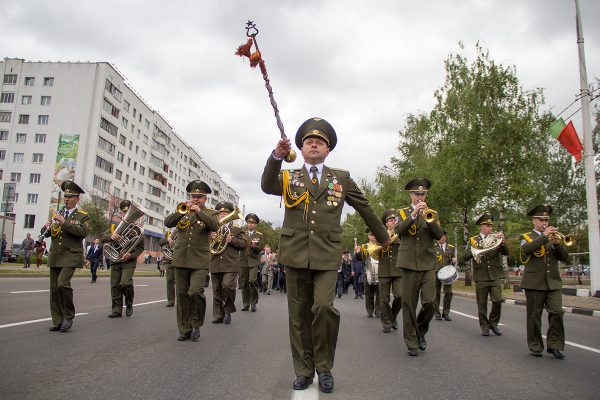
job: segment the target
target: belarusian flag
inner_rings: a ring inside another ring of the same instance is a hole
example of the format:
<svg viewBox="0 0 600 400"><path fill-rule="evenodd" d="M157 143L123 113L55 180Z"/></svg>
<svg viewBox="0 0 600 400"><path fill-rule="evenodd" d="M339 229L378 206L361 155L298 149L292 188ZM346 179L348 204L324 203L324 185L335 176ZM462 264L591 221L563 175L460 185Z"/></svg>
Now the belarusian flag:
<svg viewBox="0 0 600 400"><path fill-rule="evenodd" d="M571 120L566 126L563 119L559 118L550 125L549 131L552 136L560 142L562 146L566 148L568 152L574 156L576 162L580 161L583 148Z"/></svg>

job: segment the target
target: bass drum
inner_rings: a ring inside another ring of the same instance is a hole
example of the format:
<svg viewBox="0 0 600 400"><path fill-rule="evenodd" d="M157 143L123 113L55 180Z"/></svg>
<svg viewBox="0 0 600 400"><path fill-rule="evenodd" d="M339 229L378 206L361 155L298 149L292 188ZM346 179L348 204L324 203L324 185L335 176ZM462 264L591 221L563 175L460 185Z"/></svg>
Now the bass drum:
<svg viewBox="0 0 600 400"><path fill-rule="evenodd" d="M446 285L450 285L455 282L458 278L458 272L455 266L451 265L446 265L439 270L437 274L437 278L444 284Z"/></svg>

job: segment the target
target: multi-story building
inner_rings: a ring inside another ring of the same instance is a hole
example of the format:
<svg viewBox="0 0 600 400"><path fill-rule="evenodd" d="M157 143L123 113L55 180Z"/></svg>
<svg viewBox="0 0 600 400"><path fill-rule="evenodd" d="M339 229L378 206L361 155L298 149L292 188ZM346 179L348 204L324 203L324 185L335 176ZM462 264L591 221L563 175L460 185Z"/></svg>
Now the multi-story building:
<svg viewBox="0 0 600 400"><path fill-rule="evenodd" d="M48 218L51 201L56 202L56 183L70 177L90 195L109 209L121 199L132 199L147 209L144 225L145 249L158 250L157 242L164 232L163 221L165 216L174 211L176 205L187 198L185 187L193 179L203 179L213 190L206 205L213 205L224 199L238 205L239 196L202 158L199 152L183 140L160 114L149 106L126 82L122 74L108 62L27 62L21 59L5 58L0 64L2 80L0 99L0 182L17 184L8 196L4 198L0 211L15 217L14 243L19 244L28 232L35 238Z"/></svg>

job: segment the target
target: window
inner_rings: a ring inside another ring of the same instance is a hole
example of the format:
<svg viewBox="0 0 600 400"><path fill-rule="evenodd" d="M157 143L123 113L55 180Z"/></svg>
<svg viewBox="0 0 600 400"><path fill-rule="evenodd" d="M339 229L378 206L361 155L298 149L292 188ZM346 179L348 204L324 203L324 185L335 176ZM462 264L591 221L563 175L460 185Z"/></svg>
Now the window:
<svg viewBox="0 0 600 400"><path fill-rule="evenodd" d="M137 112L136 108L133 108L133 117L135 118L137 114Z"/></svg>
<svg viewBox="0 0 600 400"><path fill-rule="evenodd" d="M100 127L104 130L111 134L111 135L116 137L117 135L118 128L114 125L105 119L103 118L101 118L101 122Z"/></svg>
<svg viewBox="0 0 600 400"><path fill-rule="evenodd" d="M113 171L113 163L106 160L98 156L96 156L96 167L97 167L112 174Z"/></svg>
<svg viewBox="0 0 600 400"><path fill-rule="evenodd" d="M41 174L39 173L31 173L29 183L40 183L41 179Z"/></svg>
<svg viewBox="0 0 600 400"><path fill-rule="evenodd" d="M0 180L4 179L3 178L3 169L0 169Z"/></svg>
<svg viewBox="0 0 600 400"><path fill-rule="evenodd" d="M38 194L31 194L31 193L27 195L27 203L30 204L37 204L38 202Z"/></svg>
<svg viewBox="0 0 600 400"><path fill-rule="evenodd" d="M47 106L51 104L51 96L41 96L41 105L43 105Z"/></svg>
<svg viewBox="0 0 600 400"><path fill-rule="evenodd" d="M4 150L0 150L0 160L5 160L6 152L6 150L2 149Z"/></svg>
<svg viewBox="0 0 600 400"><path fill-rule="evenodd" d="M129 184L129 176L127 173L125 176L125 183L128 184Z"/></svg>
<svg viewBox="0 0 600 400"><path fill-rule="evenodd" d="M24 219L24 228L29 229L30 229L34 228L35 222L35 217L37 217L33 214L25 214Z"/></svg>
<svg viewBox="0 0 600 400"><path fill-rule="evenodd" d="M148 142L149 137L146 135L144 135L143 138L143 143L147 144Z"/></svg>
<svg viewBox="0 0 600 400"><path fill-rule="evenodd" d="M126 137L123 135L119 135L119 143L124 146L126 145Z"/></svg>
<svg viewBox="0 0 600 400"><path fill-rule="evenodd" d="M140 175L145 175L145 167L140 165L139 170Z"/></svg>
<svg viewBox="0 0 600 400"><path fill-rule="evenodd" d="M121 180L122 178L122 171L121 171L117 169L115 171L115 177L117 180Z"/></svg>
<svg viewBox="0 0 600 400"><path fill-rule="evenodd" d="M144 160L145 160L147 152L146 154L146 151L142 150L141 154L141 158Z"/></svg>
<svg viewBox="0 0 600 400"><path fill-rule="evenodd" d="M119 118L119 116L120 110L116 107L109 101L105 98L104 101L103 106L103 110L110 114L115 118Z"/></svg>
<svg viewBox="0 0 600 400"><path fill-rule="evenodd" d="M0 112L0 122L2 122L9 123L11 120L11 112Z"/></svg>
<svg viewBox="0 0 600 400"><path fill-rule="evenodd" d="M139 117L139 119L138 119L141 124L142 120L142 115L140 112Z"/></svg>
<svg viewBox="0 0 600 400"><path fill-rule="evenodd" d="M35 134L35 143L45 143L46 141L46 134Z"/></svg>
<svg viewBox="0 0 600 400"><path fill-rule="evenodd" d="M26 136L28 136L24 133L17 133L16 136L16 143L26 143Z"/></svg>
<svg viewBox="0 0 600 400"><path fill-rule="evenodd" d="M25 77L24 81L24 85L27 86L34 86L35 78L36 77Z"/></svg>
<svg viewBox="0 0 600 400"><path fill-rule="evenodd" d="M124 117L122 117L122 128L123 126L126 130L128 126L128 120Z"/></svg>
<svg viewBox="0 0 600 400"><path fill-rule="evenodd" d="M130 103L128 101L124 100L123 101L123 107L128 113L130 109Z"/></svg>
<svg viewBox="0 0 600 400"><path fill-rule="evenodd" d="M22 103L20 104L27 105L28 105L32 103L32 96L28 95L23 95L22 98Z"/></svg>
<svg viewBox="0 0 600 400"><path fill-rule="evenodd" d="M18 123L21 124L28 124L29 122L29 115L25 115L21 114L20 113Z"/></svg>
<svg viewBox="0 0 600 400"><path fill-rule="evenodd" d="M32 162L35 163L42 163L43 161L43 153L33 153Z"/></svg>
<svg viewBox="0 0 600 400"><path fill-rule="evenodd" d="M135 147L135 152L137 155L139 151L139 147L137 144Z"/></svg>
<svg viewBox="0 0 600 400"><path fill-rule="evenodd" d="M99 135L98 143L98 147L104 150L110 154L113 155L115 154L115 145L100 136Z"/></svg>
<svg viewBox="0 0 600 400"><path fill-rule="evenodd" d="M131 167L131 158L128 157L128 160L127 167Z"/></svg>
<svg viewBox="0 0 600 400"><path fill-rule="evenodd" d="M17 75L15 74L4 74L4 78L3 83L8 85L17 83Z"/></svg>
<svg viewBox="0 0 600 400"><path fill-rule="evenodd" d="M133 166L134 171L137 171L137 162L134 161L134 168Z"/></svg>
<svg viewBox="0 0 600 400"><path fill-rule="evenodd" d="M124 161L124 154L120 152L118 152L117 155L117 161L121 162L122 164Z"/></svg>
<svg viewBox="0 0 600 400"><path fill-rule="evenodd" d="M146 119L145 120L144 124L147 130L148 129L150 128L150 121Z"/></svg>
<svg viewBox="0 0 600 400"><path fill-rule="evenodd" d="M138 190L143 192L144 188L144 184L141 180L139 183L138 181Z"/></svg>
<svg viewBox="0 0 600 400"><path fill-rule="evenodd" d="M45 77L44 80L44 86L53 86L54 80L54 78L52 77Z"/></svg>
<svg viewBox="0 0 600 400"><path fill-rule="evenodd" d="M129 150L133 150L132 149L133 144L132 141L129 141L129 147L128 145Z"/></svg>
<svg viewBox="0 0 600 400"><path fill-rule="evenodd" d="M8 136L9 132L7 131L0 131L0 141L6 141L8 140Z"/></svg>
<svg viewBox="0 0 600 400"><path fill-rule="evenodd" d="M11 182L20 182L21 180L21 173L17 173L13 172L12 174L11 172Z"/></svg>
<svg viewBox="0 0 600 400"><path fill-rule="evenodd" d="M14 93L10 92L2 92L0 96L0 103L13 103L14 101Z"/></svg>
<svg viewBox="0 0 600 400"><path fill-rule="evenodd" d="M109 192L110 186L110 181L106 180L95 175L93 177L93 186L105 192Z"/></svg>
<svg viewBox="0 0 600 400"><path fill-rule="evenodd" d="M113 187L113 195L117 197L120 197L121 191L121 189L116 187Z"/></svg>
<svg viewBox="0 0 600 400"><path fill-rule="evenodd" d="M48 125L49 117L48 115L39 115L38 118L38 125Z"/></svg>
<svg viewBox="0 0 600 400"><path fill-rule="evenodd" d="M25 153L14 153L13 156L13 162L23 162L24 154Z"/></svg>
<svg viewBox="0 0 600 400"><path fill-rule="evenodd" d="M120 102L122 94L120 90L111 82L107 79L105 83L105 90L109 92L116 100Z"/></svg>

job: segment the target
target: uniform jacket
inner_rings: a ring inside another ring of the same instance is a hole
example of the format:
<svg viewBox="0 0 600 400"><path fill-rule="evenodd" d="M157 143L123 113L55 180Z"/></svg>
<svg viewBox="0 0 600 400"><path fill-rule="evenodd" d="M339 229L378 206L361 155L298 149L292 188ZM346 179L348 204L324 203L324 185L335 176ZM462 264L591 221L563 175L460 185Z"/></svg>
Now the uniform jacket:
<svg viewBox="0 0 600 400"><path fill-rule="evenodd" d="M190 212L184 215L176 212L166 217L164 223L165 227L172 228L178 225L179 233L174 244L172 266L177 267L196 269L209 269L211 255L209 251L209 235L211 231L217 231L219 228L219 224L216 211L203 208L197 213Z"/></svg>
<svg viewBox="0 0 600 400"><path fill-rule="evenodd" d="M246 254L248 242L245 230L241 228L230 225L230 229L232 238L230 242L222 253L218 255L213 255L210 264L210 273L239 273L242 265L246 266L247 264Z"/></svg>
<svg viewBox="0 0 600 400"><path fill-rule="evenodd" d="M159 247L163 248L162 247L168 244L168 237L166 233L161 239L159 242ZM162 262L165 266L173 264L172 263L172 260L168 259L165 257L164 256Z"/></svg>
<svg viewBox="0 0 600 400"><path fill-rule="evenodd" d="M84 256L83 240L88 234L88 226L89 215L84 211L76 208L65 220L58 233L54 232L51 228L46 233L46 237L52 236L51 246L48 257L48 266L62 268L62 267L77 268L82 268ZM45 228L41 228L41 233L44 233Z"/></svg>
<svg viewBox="0 0 600 400"><path fill-rule="evenodd" d="M473 260L473 279L475 282L480 281L491 281L504 278L505 274L503 268L501 256L504 255L508 255L508 246L504 243L497 248L481 256L479 263ZM483 240L480 234L478 234L469 238L469 244L463 256L463 260L466 262L473 257L471 247L474 243L477 249Z"/></svg>
<svg viewBox="0 0 600 400"><path fill-rule="evenodd" d="M433 270L437 267L436 252L437 244L435 240L439 239L444 235L438 219L428 224L420 213L413 222L411 215L412 207L407 207L399 210L400 220L394 228L400 239L397 260L397 267L400 268L421 271Z"/></svg>
<svg viewBox="0 0 600 400"><path fill-rule="evenodd" d="M304 202L290 208L286 206L283 224L280 233L279 260L282 264L296 268L337 271L342 251L342 229L340 222L343 207L346 202L357 211L374 234L378 241L383 242L389 238L387 231L370 206L367 200L350 176L349 172L324 166L318 188L313 189L308 172L304 166L300 169L290 171L292 180L289 186L290 192L299 196L308 191L309 195L308 205ZM282 175L281 170L282 160L276 160L270 155L263 172L261 186L264 193L281 196L283 191Z"/></svg>
<svg viewBox="0 0 600 400"><path fill-rule="evenodd" d="M398 248L399 250L400 241L398 237L397 239L386 248L382 249L381 251L379 263L379 277L382 278L393 277L397 277L402 276L402 269L397 267Z"/></svg>
<svg viewBox="0 0 600 400"><path fill-rule="evenodd" d="M247 262L245 265L241 265L241 267L258 267L261 261L260 258L262 243L262 233L255 230L250 236L247 229L248 228L244 228L247 238L248 242L246 258L247 258ZM251 246L252 239L257 238L260 240L255 247Z"/></svg>
<svg viewBox="0 0 600 400"><path fill-rule="evenodd" d="M521 259L525 266L524 272L521 284L522 289L545 290L560 290L562 287L562 282L559 270L558 261L568 261L568 252L563 244L555 245L544 235L532 231L520 236L520 243Z"/></svg>
<svg viewBox="0 0 600 400"><path fill-rule="evenodd" d="M453 264L452 259L454 258L455 246L446 243L445 251L442 251L440 244L437 244L437 258L438 264L437 268L438 270L443 267L447 265Z"/></svg>
<svg viewBox="0 0 600 400"><path fill-rule="evenodd" d="M126 261L111 261L111 265L118 265L122 268L135 268L137 263L137 258L144 250L144 242L143 240L138 243L134 249L130 251L131 257ZM104 232L100 239L103 244L108 244L114 241L111 238L112 233L110 228Z"/></svg>

